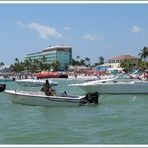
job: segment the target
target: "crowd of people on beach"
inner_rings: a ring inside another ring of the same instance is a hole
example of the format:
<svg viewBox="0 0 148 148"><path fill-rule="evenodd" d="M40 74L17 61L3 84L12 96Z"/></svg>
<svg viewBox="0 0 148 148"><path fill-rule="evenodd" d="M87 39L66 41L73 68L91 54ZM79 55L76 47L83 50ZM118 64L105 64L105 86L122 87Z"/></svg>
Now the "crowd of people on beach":
<svg viewBox="0 0 148 148"><path fill-rule="evenodd" d="M95 78L95 77L99 79L101 78L105 78L106 76L106 78L116 75L108 71L98 71L94 69L89 69L91 70L79 70L68 71L64 72L68 77L69 78L76 78L74 79L81 78ZM36 78L35 73L27 72L18 72L20 73L16 73L0 74L1 78L7 78L24 79L34 79ZM121 74L129 76L131 78L145 78L147 81L148 77L148 70L144 70L146 71L141 71L139 74L138 72L135 74L134 75L130 73L126 73L121 71L116 73L117 74Z"/></svg>

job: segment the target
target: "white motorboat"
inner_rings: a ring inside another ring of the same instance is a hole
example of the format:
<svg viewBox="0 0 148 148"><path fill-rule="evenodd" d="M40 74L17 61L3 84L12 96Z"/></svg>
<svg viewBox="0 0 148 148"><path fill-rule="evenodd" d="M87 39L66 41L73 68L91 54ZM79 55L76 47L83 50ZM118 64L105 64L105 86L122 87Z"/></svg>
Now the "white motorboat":
<svg viewBox="0 0 148 148"><path fill-rule="evenodd" d="M100 94L148 94L148 81L142 81L138 80L130 81L118 81L115 79L108 79L106 80L100 80L88 82L83 83L79 84L72 84L69 86L77 86L81 88L88 93L98 92Z"/></svg>
<svg viewBox="0 0 148 148"><path fill-rule="evenodd" d="M99 97L97 93L93 94L88 94L85 96L80 96L68 95L63 93L55 96L48 96L43 92L38 92L22 91L10 90L6 90L4 91L12 97L10 97L12 101L12 102L26 105L39 106L46 106L44 107L51 106L80 106L90 104L98 104L98 97Z"/></svg>
<svg viewBox="0 0 148 148"><path fill-rule="evenodd" d="M43 80L39 79L21 79L19 80L15 80L18 84L30 86L40 86L44 83L45 83L46 80L44 79L45 80L41 79ZM50 85L53 86L57 85L57 82L56 82L52 80L48 79Z"/></svg>
<svg viewBox="0 0 148 148"><path fill-rule="evenodd" d="M6 82L10 82L14 80L11 78L0 78L0 82L5 83Z"/></svg>

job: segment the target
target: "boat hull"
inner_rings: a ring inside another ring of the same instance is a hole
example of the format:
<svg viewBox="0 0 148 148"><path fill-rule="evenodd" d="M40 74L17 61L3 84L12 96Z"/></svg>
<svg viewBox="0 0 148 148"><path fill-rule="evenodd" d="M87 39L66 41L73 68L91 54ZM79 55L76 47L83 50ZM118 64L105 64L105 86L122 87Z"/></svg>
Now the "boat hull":
<svg viewBox="0 0 148 148"><path fill-rule="evenodd" d="M90 84L81 84L78 86L88 93L97 92L100 94L148 94L148 82L118 82L120 83L117 82L113 83L106 83Z"/></svg>
<svg viewBox="0 0 148 148"><path fill-rule="evenodd" d="M26 105L39 106L51 107L66 106L81 106L82 104L81 100L82 101L85 97L86 96L75 97L77 96L66 96L68 97L62 96L47 96L44 94L40 92L39 94L37 91L35 95L35 92L29 93L31 92L22 91L6 90L5 91L6 93L10 95L11 95L11 100L13 103L17 103Z"/></svg>

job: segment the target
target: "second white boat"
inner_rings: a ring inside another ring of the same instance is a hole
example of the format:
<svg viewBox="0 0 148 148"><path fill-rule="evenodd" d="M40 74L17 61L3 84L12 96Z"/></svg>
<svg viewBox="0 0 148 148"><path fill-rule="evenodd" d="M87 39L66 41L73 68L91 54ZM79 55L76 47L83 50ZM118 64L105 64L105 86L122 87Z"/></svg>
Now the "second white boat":
<svg viewBox="0 0 148 148"><path fill-rule="evenodd" d="M83 83L79 84L72 84L69 86L77 86L81 88L88 93L98 92L100 94L148 94L148 81L129 81L131 82L118 81L114 79L109 79L111 80L100 80L88 82Z"/></svg>

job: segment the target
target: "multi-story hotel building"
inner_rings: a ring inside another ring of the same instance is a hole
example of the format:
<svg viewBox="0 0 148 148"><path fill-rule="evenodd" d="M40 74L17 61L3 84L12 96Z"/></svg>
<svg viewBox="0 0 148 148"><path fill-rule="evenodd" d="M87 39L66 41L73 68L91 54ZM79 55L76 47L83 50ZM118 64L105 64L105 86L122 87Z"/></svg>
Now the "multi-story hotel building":
<svg viewBox="0 0 148 148"><path fill-rule="evenodd" d="M108 60L108 65L110 68L119 69L121 68L121 65L120 64L125 61L128 60L135 64L137 64L139 59L139 58L133 56L127 55L122 55L120 56L114 57Z"/></svg>
<svg viewBox="0 0 148 148"><path fill-rule="evenodd" d="M127 55L123 55L115 57L114 57L108 60L108 63L121 63L127 60L129 60L133 62L133 63L137 63L139 59L139 58L133 56Z"/></svg>
<svg viewBox="0 0 148 148"><path fill-rule="evenodd" d="M27 59L36 60L34 59L41 60L42 60L44 56L46 59L46 63L50 64L55 61L58 61L60 63L59 70L65 70L66 66L67 66L71 65L72 61L72 47L70 46L56 45L54 46L50 46L44 49L40 52L32 53L26 55L25 59L29 60Z"/></svg>
<svg viewBox="0 0 148 148"><path fill-rule="evenodd" d="M139 58L133 56L127 55L120 55L122 56L117 56L110 59L105 63L101 65L96 67L97 70L104 70L108 69L109 71L116 70L120 71L124 69L121 68L121 63L127 60L129 60L133 62L135 64L137 64L139 59Z"/></svg>

